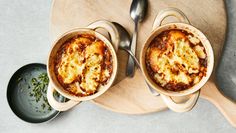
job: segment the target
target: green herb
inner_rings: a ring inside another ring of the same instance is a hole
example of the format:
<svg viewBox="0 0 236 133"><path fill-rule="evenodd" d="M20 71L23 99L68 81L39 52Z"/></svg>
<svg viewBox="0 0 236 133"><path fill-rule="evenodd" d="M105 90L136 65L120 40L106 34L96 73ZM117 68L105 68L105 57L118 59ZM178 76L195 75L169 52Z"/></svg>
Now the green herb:
<svg viewBox="0 0 236 133"><path fill-rule="evenodd" d="M50 107L49 105L48 110L51 111L52 109L51 105Z"/></svg>
<svg viewBox="0 0 236 133"><path fill-rule="evenodd" d="M44 95L43 98L44 102L47 102L47 99Z"/></svg>
<svg viewBox="0 0 236 133"><path fill-rule="evenodd" d="M30 92L29 94L31 98L34 94Z"/></svg>
<svg viewBox="0 0 236 133"><path fill-rule="evenodd" d="M23 78L21 77L20 77L17 79L18 84Z"/></svg>
<svg viewBox="0 0 236 133"><path fill-rule="evenodd" d="M44 110L46 106L46 105L44 102L41 106Z"/></svg>
<svg viewBox="0 0 236 133"><path fill-rule="evenodd" d="M58 92L54 92L53 95L54 97L59 98L60 94Z"/></svg>
<svg viewBox="0 0 236 133"><path fill-rule="evenodd" d="M46 97L43 95L47 93L47 88L49 81L49 77L48 79L47 73L42 73L37 77L35 77L31 79L31 87L30 86L29 84L28 88L33 88L32 89L31 93L30 91L29 93L30 97L33 97L34 98L36 102L39 102L42 98L43 102L41 105L41 106L43 110L47 108L50 112L52 109L48 102ZM39 110L37 110L37 112L42 112ZM35 108L38 109L38 108L39 107Z"/></svg>

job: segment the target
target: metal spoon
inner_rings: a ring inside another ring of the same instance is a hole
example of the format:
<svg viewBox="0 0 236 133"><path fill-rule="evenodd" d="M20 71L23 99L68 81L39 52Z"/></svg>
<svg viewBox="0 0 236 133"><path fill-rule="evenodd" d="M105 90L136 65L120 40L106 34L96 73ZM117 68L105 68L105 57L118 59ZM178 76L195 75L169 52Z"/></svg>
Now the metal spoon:
<svg viewBox="0 0 236 133"><path fill-rule="evenodd" d="M141 20L143 20L145 16L147 11L147 7L148 5L147 0L133 0L131 4L130 11L131 18L132 18L135 24L134 31L132 38L131 44L129 48L134 54L135 56L136 47L137 37L138 27L138 23L143 21ZM135 66L134 61L131 56L131 54L128 59L128 62L126 72L126 76L133 77L134 75Z"/></svg>
<svg viewBox="0 0 236 133"><path fill-rule="evenodd" d="M123 26L118 23L114 22L113 23L117 29L119 33L120 39L119 49L125 50L125 51L129 53L129 54L133 59L138 67L139 69L140 67L140 66L139 62L133 53L130 49L129 47L130 41L130 36L129 34ZM147 84L151 93L152 93L152 95L156 96L161 95L157 92Z"/></svg>

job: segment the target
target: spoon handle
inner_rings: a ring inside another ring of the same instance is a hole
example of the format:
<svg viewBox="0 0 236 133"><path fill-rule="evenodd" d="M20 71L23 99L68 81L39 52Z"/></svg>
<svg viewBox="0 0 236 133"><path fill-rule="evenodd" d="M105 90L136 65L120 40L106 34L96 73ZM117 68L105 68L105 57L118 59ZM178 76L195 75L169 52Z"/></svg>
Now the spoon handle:
<svg viewBox="0 0 236 133"><path fill-rule="evenodd" d="M125 51L129 53L129 55L132 59L134 62L135 63L137 63L135 64L139 67L137 68L141 68L138 60L133 53L133 52L125 49Z"/></svg>
<svg viewBox="0 0 236 133"><path fill-rule="evenodd" d="M126 70L126 76L133 77L134 75L135 67L135 63L132 57L130 56L132 55L129 55L128 60L128 62ZM138 26L138 22L136 20L135 22L135 27L134 32L132 36L132 40L131 42L130 49L134 55L135 56L136 49L137 37Z"/></svg>
<svg viewBox="0 0 236 133"><path fill-rule="evenodd" d="M141 70L141 68L139 62L132 52L133 51L131 51L124 49L127 53L128 52L131 57L136 64L139 69ZM156 96L159 96L160 94L156 91L146 82L147 85L149 89L152 94L152 95Z"/></svg>

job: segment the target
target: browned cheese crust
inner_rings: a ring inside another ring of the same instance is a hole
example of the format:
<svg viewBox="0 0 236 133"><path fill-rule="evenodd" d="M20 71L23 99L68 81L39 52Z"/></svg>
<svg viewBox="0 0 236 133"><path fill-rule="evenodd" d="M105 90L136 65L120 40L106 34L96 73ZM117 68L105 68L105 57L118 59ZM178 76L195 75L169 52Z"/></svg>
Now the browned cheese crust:
<svg viewBox="0 0 236 133"><path fill-rule="evenodd" d="M77 96L86 96L91 95L97 92L100 86L105 85L111 76L112 72L112 57L111 53L108 48L103 41L97 38L92 34L78 34L64 43L58 51L55 61L55 73L59 82L67 92Z"/></svg>
<svg viewBox="0 0 236 133"><path fill-rule="evenodd" d="M163 32L153 39L148 48L146 52L146 56L145 57L147 70L150 76L155 83L167 90L174 91L179 91L187 89L191 87L200 82L203 76L206 76L207 68L207 55L204 47L199 39L192 34L182 30L169 30Z"/></svg>

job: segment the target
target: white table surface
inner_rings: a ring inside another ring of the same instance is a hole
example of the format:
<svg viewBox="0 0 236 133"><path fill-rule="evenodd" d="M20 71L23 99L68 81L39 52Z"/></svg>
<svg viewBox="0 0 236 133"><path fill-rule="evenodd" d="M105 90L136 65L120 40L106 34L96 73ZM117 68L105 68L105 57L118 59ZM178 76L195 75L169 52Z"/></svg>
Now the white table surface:
<svg viewBox="0 0 236 133"><path fill-rule="evenodd" d="M232 127L218 110L212 104L207 101L200 99L195 107L191 112L181 113L175 113L170 110L146 115L128 115L115 113L99 107L89 102L85 102L67 112L62 113L55 119L49 122L40 124L33 124L27 123L18 118L11 110L7 102L6 93L8 82L13 73L20 67L26 64L35 62L46 63L49 50L51 46L49 35L49 19L51 4L51 0L0 0L0 72L0 122L0 133L52 133L65 133L72 132L89 133L98 132L107 133L134 132L138 133L145 132L157 132L164 133L168 132L177 133L179 132L184 133L196 132L197 133L229 133L236 132L236 129ZM236 0L226 0L229 16L229 24L230 40L226 42L236 44ZM232 99L236 99L236 93L235 92Z"/></svg>

